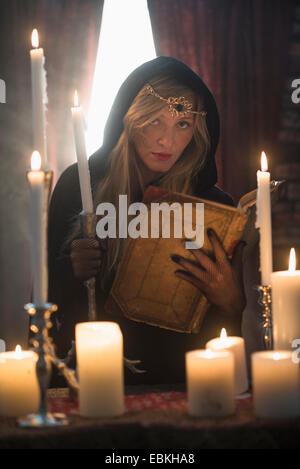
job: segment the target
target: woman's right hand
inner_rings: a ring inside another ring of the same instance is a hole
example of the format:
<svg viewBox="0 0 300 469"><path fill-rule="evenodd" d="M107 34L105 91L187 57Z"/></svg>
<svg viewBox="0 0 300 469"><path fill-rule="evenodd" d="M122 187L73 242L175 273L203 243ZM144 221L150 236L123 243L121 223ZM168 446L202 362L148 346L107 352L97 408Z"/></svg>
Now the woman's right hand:
<svg viewBox="0 0 300 469"><path fill-rule="evenodd" d="M74 276L81 280L87 280L92 277L96 276L100 269L101 264L103 255L103 251L105 251L105 248L103 240L99 241L96 239L91 239L86 238L82 239L78 239L74 240L71 244L71 251L70 256L73 268Z"/></svg>

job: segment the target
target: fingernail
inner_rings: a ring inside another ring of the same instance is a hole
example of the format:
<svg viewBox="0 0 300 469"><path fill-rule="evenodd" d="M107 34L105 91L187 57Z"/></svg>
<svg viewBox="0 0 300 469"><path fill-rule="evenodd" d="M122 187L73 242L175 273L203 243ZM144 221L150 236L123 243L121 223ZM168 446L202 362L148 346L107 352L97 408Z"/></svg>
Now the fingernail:
<svg viewBox="0 0 300 469"><path fill-rule="evenodd" d="M181 262L180 261L180 257L178 255L174 254L170 256L173 261L177 263Z"/></svg>

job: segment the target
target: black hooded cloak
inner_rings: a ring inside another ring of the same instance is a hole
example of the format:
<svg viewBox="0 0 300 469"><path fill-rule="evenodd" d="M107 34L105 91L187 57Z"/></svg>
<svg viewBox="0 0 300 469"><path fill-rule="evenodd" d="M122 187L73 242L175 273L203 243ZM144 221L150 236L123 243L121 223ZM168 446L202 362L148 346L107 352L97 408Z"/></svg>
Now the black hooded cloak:
<svg viewBox="0 0 300 469"><path fill-rule="evenodd" d="M83 283L74 277L70 257L67 251L62 252L62 246L69 233L71 220L82 211L81 197L77 164L73 164L66 169L58 180L51 198L49 213L48 248L49 260L49 301L58 305L58 310L53 316L53 326L51 332L59 357L65 357L74 339L76 323L88 320L88 307L87 292ZM109 154L116 144L123 130L123 118L138 92L154 76L171 75L197 93L202 95L207 116L207 126L211 141L211 149L205 165L197 175L195 183L195 196L233 206L232 198L215 186L217 178L215 154L219 139L219 116L215 101L211 93L199 76L183 63L171 57L159 57L142 65L132 72L122 85L115 99L105 127L103 143L102 147L88 159L91 178L92 191L106 174ZM203 322L200 334L189 334L179 333L133 321L120 317L116 318L103 313L103 305L110 290L103 292L100 288L100 282L96 280L97 304L98 317L104 320L112 320L118 322L122 330L124 341L124 354L127 359L142 359L141 368L146 369L148 373L134 374L125 367L125 384L150 384L177 383L185 381L185 352L197 348L203 348L208 340L219 335L221 328L225 326L230 335L240 335L240 325L210 309Z"/></svg>

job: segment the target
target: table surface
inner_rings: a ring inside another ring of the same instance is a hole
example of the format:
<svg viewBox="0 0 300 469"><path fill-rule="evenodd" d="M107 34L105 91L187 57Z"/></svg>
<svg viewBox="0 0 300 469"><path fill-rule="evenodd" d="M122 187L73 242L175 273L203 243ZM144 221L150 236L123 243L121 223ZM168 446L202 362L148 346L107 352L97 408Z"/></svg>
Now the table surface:
<svg viewBox="0 0 300 469"><path fill-rule="evenodd" d="M236 410L234 415L224 418L198 418L190 416L187 411L187 402L185 389L177 386L167 387L157 386L137 387L126 388L125 397L125 413L119 417L87 419L79 415L77 398L71 399L68 388L48 389L48 412L66 413L70 424L61 427L24 429L19 427L15 418L0 417L0 448L60 449L64 448L85 449L91 448L106 449L161 449L165 448L192 449L216 449L231 448L235 449L260 448L298 448L300 439L300 418L290 419L261 419L254 416L251 394L245 394L236 399Z"/></svg>

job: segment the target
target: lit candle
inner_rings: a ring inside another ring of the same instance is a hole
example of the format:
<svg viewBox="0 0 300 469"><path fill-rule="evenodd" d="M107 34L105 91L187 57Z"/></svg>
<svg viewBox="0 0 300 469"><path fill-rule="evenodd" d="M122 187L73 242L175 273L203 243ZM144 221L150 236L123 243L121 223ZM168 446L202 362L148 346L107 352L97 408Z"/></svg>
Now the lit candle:
<svg viewBox="0 0 300 469"><path fill-rule="evenodd" d="M292 361L292 352L288 351L265 351L263 352L256 352L251 356L252 364L252 376L253 388L254 410L256 415L260 417L279 418L285 418L296 417L299 413L299 364Z"/></svg>
<svg viewBox="0 0 300 469"><path fill-rule="evenodd" d="M186 368L187 388L188 410L189 414L199 417L224 417L233 414L235 410L234 395L234 359L233 354L227 351L213 351L208 349L204 350L195 350L186 353Z"/></svg>
<svg viewBox="0 0 300 469"><path fill-rule="evenodd" d="M276 349L291 349L291 346L294 339L300 339L300 271L296 269L296 257L294 248L290 250L289 270L285 271L280 271L272 273L272 317L273 325L274 347Z"/></svg>
<svg viewBox="0 0 300 469"><path fill-rule="evenodd" d="M22 351L20 346L17 346L15 351L0 353L0 416L18 417L37 412L39 401L39 388L36 373L36 364L38 357L33 351Z"/></svg>
<svg viewBox="0 0 300 469"><path fill-rule="evenodd" d="M247 391L248 387L247 368L246 364L245 343L243 338L239 337L232 336L228 337L225 329L223 328L221 332L220 337L211 340L206 344L206 348L216 351L225 350L232 352L234 356L235 368L235 394L240 394Z"/></svg>
<svg viewBox="0 0 300 469"><path fill-rule="evenodd" d="M86 150L82 110L78 102L78 94L75 90L74 99L74 106L71 110L72 114L73 129L78 165L81 195L82 200L83 212L87 214L91 214L94 212L93 205L91 186L87 155Z"/></svg>
<svg viewBox="0 0 300 469"><path fill-rule="evenodd" d="M47 301L48 287L47 234L47 211L45 205L47 203L45 195L45 185L44 187L45 172L40 170L41 160L39 153L36 151L32 153L31 164L31 171L26 172L30 190L30 222L31 244L31 260L33 280L33 302L36 306L43 307Z"/></svg>
<svg viewBox="0 0 300 469"><path fill-rule="evenodd" d="M42 162L41 168L47 168L47 152L46 129L46 106L47 102L46 83L46 72L44 67L45 61L44 52L42 48L39 48L38 30L34 28L31 39L33 48L30 52L31 64L32 95L33 126L33 135L34 139L33 146L40 153Z"/></svg>
<svg viewBox="0 0 300 469"><path fill-rule="evenodd" d="M266 156L264 152L261 153L261 171L257 170L257 184L258 188L257 195L257 211L256 228L259 228L260 236L260 263L261 279L262 285L271 285L271 274L273 269L272 250L272 240L271 217L270 181L270 174L268 171L268 165Z"/></svg>
<svg viewBox="0 0 300 469"><path fill-rule="evenodd" d="M79 392L79 399L80 415L88 417L109 417L119 415L124 412L124 391L123 368L123 339L121 331L117 323L109 322L88 322L76 324L76 348L78 367L78 374L80 387Z"/></svg>

